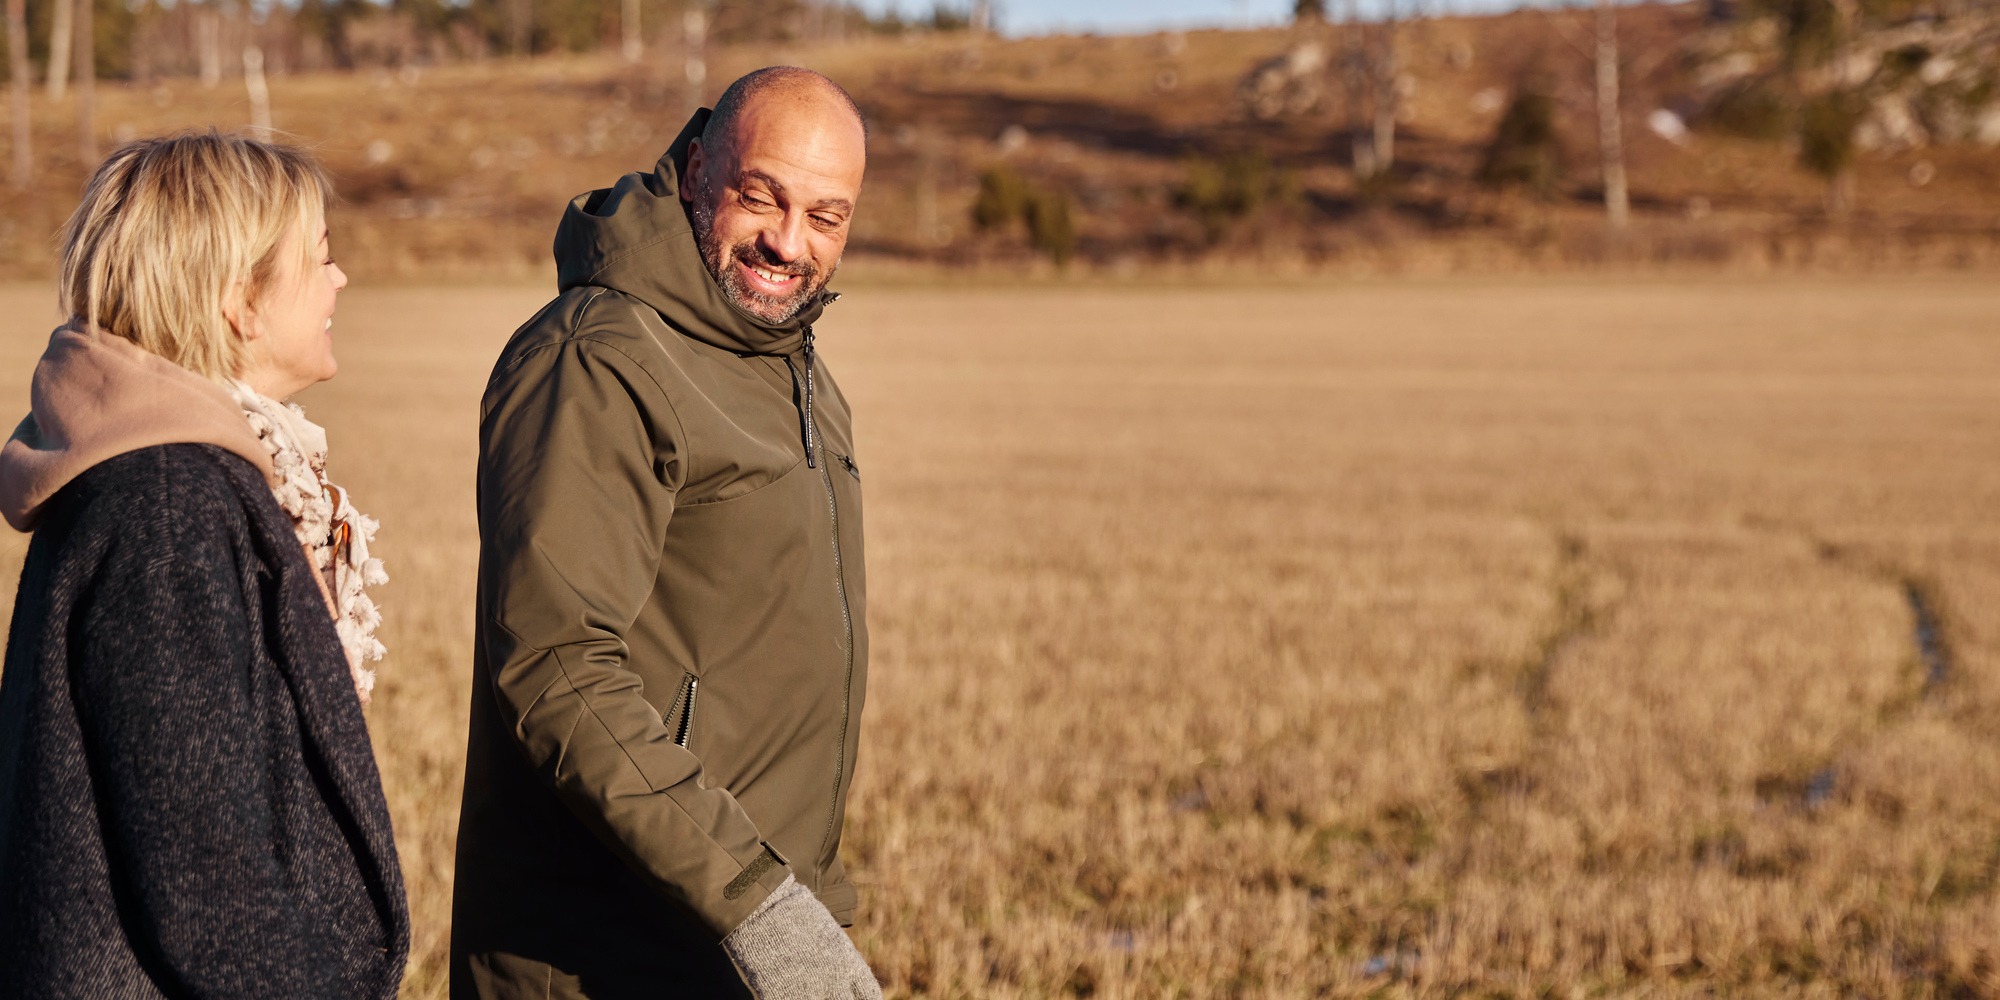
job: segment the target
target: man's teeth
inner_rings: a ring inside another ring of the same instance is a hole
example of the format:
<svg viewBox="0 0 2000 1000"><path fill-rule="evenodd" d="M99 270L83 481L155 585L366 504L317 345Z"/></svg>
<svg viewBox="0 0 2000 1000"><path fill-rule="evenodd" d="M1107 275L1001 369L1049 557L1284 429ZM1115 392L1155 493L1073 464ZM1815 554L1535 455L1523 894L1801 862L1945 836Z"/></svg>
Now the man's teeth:
<svg viewBox="0 0 2000 1000"><path fill-rule="evenodd" d="M762 268L758 268L753 266L751 270L762 278L774 284L782 284L792 279L794 275L782 275Z"/></svg>

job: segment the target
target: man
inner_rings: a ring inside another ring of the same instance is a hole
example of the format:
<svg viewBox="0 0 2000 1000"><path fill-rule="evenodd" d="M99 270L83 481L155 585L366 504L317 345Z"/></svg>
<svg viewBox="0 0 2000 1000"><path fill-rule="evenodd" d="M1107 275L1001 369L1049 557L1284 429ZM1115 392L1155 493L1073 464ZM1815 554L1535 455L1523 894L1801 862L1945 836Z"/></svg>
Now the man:
<svg viewBox="0 0 2000 1000"><path fill-rule="evenodd" d="M844 248L865 170L865 128L852 102L831 80L798 68L770 68L747 75L691 120L658 166L573 201L555 237L561 292L505 346L483 398L478 492L481 544L474 688L453 916L453 998L638 997L879 998L878 985L845 934L857 901L837 856L846 796L853 775L866 666L859 475L846 401L814 353L812 325L832 296L824 291Z"/></svg>

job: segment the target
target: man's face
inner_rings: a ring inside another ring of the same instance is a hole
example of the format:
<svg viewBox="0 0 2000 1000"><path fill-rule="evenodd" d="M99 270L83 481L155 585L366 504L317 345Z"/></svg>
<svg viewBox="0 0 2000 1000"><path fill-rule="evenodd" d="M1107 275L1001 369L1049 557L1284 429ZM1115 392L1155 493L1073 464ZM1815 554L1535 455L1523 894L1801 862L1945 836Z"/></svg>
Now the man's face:
<svg viewBox="0 0 2000 1000"><path fill-rule="evenodd" d="M789 321L817 297L831 278L843 254L865 167L865 138L860 124L846 108L817 94L780 94L749 101L740 111L732 131L711 149L698 142L691 148L680 194L691 206L694 232L703 260L725 294L744 310L772 324Z"/></svg>

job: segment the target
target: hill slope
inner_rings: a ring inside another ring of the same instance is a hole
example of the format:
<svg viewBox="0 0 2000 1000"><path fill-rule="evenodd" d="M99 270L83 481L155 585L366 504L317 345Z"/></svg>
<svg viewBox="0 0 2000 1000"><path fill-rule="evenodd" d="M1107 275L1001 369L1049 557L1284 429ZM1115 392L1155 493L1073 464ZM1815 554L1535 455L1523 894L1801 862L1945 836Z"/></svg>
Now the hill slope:
<svg viewBox="0 0 2000 1000"><path fill-rule="evenodd" d="M1403 98L1394 171L1364 184L1350 167L1350 122L1332 66L1316 106L1262 121L1245 106L1242 81L1258 66L1307 50L1336 63L1349 40L1343 28L1005 40L969 34L926 35L809 47L736 48L711 53L705 99L743 70L780 61L815 66L849 85L873 121L868 197L855 232L856 259L1015 266L1038 257L1019 223L981 231L972 221L983 177L1019 188L1009 196L1064 202L1071 255L1089 267L1118 271L1164 264L1294 271L1323 267L1453 270L1585 264L1608 260L1769 264L1966 265L2000 258L2000 152L1970 143L1862 157L1855 172L1856 211L1838 224L1824 218L1824 183L1799 168L1787 146L1696 132L1673 142L1645 127L1654 109L1687 111L1700 12L1689 6L1639 6L1622 11L1626 129L1636 225L1623 239L1608 239L1600 222L1588 61L1574 43L1589 27L1578 13L1425 20L1404 25L1397 43ZM559 207L571 196L652 162L694 104L676 52L657 52L636 66L608 58L548 58L272 80L276 126L322 154L341 182L341 253L365 276L540 272ZM37 98L35 125L42 166L31 189L0 194L0 269L27 275L48 270L52 236L82 183L68 107ZM1562 148L1559 176L1545 198L1483 186L1474 178L1509 95L1532 80L1551 94ZM101 90L99 120L106 141L193 125L235 126L249 117L242 87L173 79ZM1203 186L1255 190L1250 204L1221 208Z"/></svg>

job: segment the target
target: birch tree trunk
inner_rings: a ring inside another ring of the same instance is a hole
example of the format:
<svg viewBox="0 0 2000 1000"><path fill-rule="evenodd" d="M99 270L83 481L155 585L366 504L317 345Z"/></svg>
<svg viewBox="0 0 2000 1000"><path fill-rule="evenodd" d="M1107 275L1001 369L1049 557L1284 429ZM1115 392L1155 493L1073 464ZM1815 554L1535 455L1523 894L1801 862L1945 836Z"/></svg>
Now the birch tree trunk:
<svg viewBox="0 0 2000 1000"><path fill-rule="evenodd" d="M209 89L219 86L222 78L221 15L217 7L218 0L209 0L194 10L194 24L199 76L203 87Z"/></svg>
<svg viewBox="0 0 2000 1000"><path fill-rule="evenodd" d="M1343 42L1340 63L1340 75L1344 92L1350 144L1351 167L1357 179L1365 180L1373 176L1376 171L1372 130L1362 128L1370 85L1368 30L1360 21L1358 0L1347 0L1343 14Z"/></svg>
<svg viewBox="0 0 2000 1000"><path fill-rule="evenodd" d="M641 13L639 0L622 0L621 7L622 56L627 63L638 63L643 55L643 38L641 28Z"/></svg>
<svg viewBox="0 0 2000 1000"><path fill-rule="evenodd" d="M1373 99L1373 149L1374 167L1377 172L1386 173L1393 167L1395 155L1395 133L1400 103L1398 80L1400 74L1396 51L1400 21L1397 7L1393 0L1384 7L1383 21L1379 28L1374 62Z"/></svg>
<svg viewBox="0 0 2000 1000"><path fill-rule="evenodd" d="M73 0L75 6L76 68L76 83L78 94L78 123L79 155L86 168L94 168L98 153L94 124L95 68L94 19L93 0Z"/></svg>
<svg viewBox="0 0 2000 1000"><path fill-rule="evenodd" d="M1619 57L1616 16L1611 0L1597 0L1595 58L1597 111L1605 210L1608 224L1614 229L1623 229L1629 224L1629 197L1622 139Z"/></svg>
<svg viewBox="0 0 2000 1000"><path fill-rule="evenodd" d="M944 242L944 233L941 224L938 193L940 172L938 143L932 129L928 125L919 127L916 135L917 157L917 177L916 206L918 237L923 246L934 247Z"/></svg>
<svg viewBox="0 0 2000 1000"><path fill-rule="evenodd" d="M31 178L33 165L29 94L32 83L25 13L25 0L6 0L5 14L11 76L10 97L12 124L12 183L15 188L26 188Z"/></svg>
<svg viewBox="0 0 2000 1000"><path fill-rule="evenodd" d="M695 108L703 106L704 86L707 74L706 53L708 22L707 11L703 5L697 4L688 8L684 14L683 21L685 54L684 71L690 105Z"/></svg>
<svg viewBox="0 0 2000 1000"><path fill-rule="evenodd" d="M242 58L246 89L251 113L251 124L260 139L271 138L272 124L268 87L264 72L264 56L260 46L253 44L245 47Z"/></svg>
<svg viewBox="0 0 2000 1000"><path fill-rule="evenodd" d="M53 6L48 48L47 85L48 97L53 102L62 100L66 93L70 71L70 60L73 43L73 31L72 16L73 4L83 0L53 0Z"/></svg>

